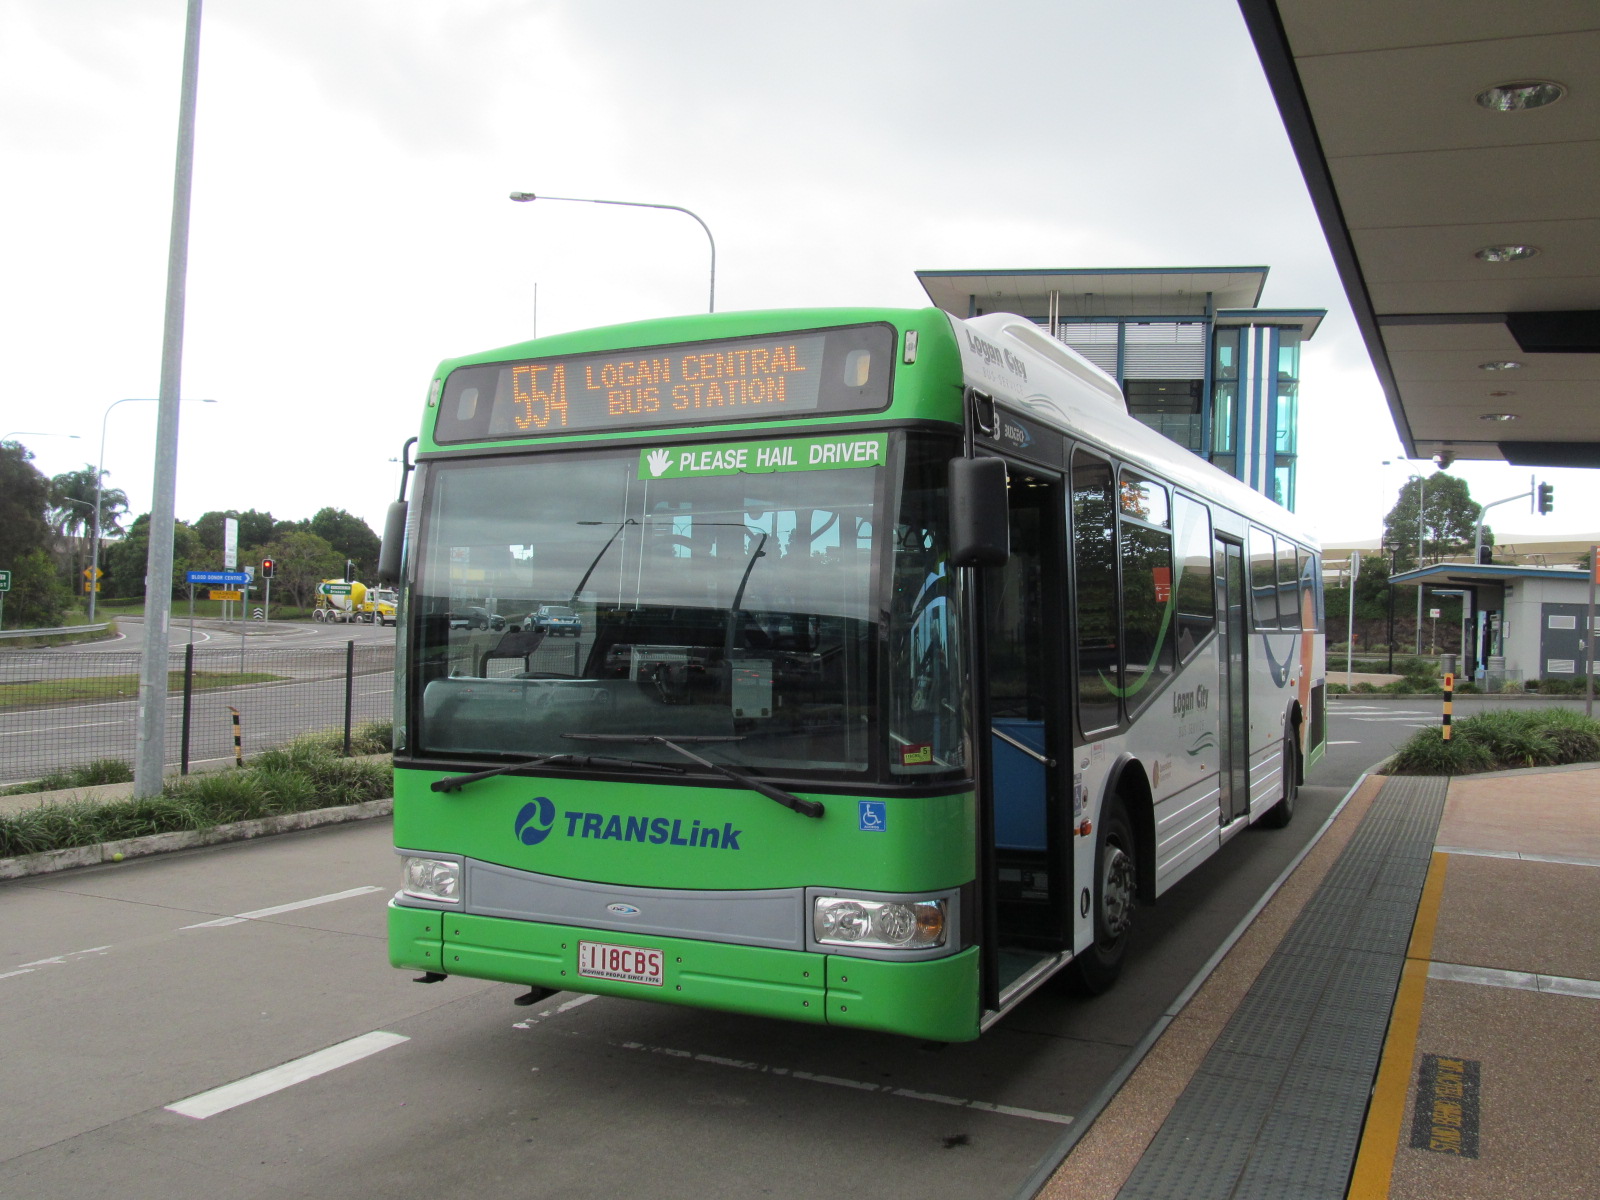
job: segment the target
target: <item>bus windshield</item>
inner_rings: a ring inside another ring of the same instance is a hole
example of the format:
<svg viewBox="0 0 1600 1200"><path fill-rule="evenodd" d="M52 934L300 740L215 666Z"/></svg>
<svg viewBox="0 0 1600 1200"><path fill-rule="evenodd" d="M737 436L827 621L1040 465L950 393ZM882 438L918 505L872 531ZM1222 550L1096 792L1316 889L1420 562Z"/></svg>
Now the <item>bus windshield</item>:
<svg viewBox="0 0 1600 1200"><path fill-rule="evenodd" d="M683 758L664 745L578 740L568 735L656 736L693 743L695 752L729 765L856 777L889 761L895 771L947 771L960 764L955 637L942 608L951 573L942 567L941 500L916 487L900 508L896 538L884 538L881 513L894 492L886 478L900 456L896 437L878 432L869 448L821 454L823 467L804 469L817 439L748 444L743 460L724 447L679 456L670 471L638 449L429 463L419 559L410 609L414 752L468 757L576 754L683 764ZM874 685L881 653L879 611L890 579L911 609L894 626L890 659L904 664L888 702L888 738ZM777 458L792 468L752 474L749 451L762 446L789 447Z"/></svg>

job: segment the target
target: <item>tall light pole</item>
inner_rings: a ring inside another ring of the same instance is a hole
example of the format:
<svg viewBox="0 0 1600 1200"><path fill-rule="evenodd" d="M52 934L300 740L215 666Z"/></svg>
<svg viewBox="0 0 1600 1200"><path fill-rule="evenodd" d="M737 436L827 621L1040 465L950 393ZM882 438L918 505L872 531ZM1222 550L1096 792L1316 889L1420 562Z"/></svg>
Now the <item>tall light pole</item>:
<svg viewBox="0 0 1600 1200"><path fill-rule="evenodd" d="M76 440L80 436L75 434L65 434L36 431L12 431L0 436L0 442L8 441L23 436L63 437Z"/></svg>
<svg viewBox="0 0 1600 1200"><path fill-rule="evenodd" d="M103 465L108 421L111 410L121 403L132 402L160 402L155 398L125 398L111 403L104 412L102 422L102 434L96 473L96 490L93 517L93 539L88 613L87 618L90 623L94 622L99 576L98 559L101 536L101 510L103 490ZM215 403L215 399L197 399L201 403Z"/></svg>
<svg viewBox="0 0 1600 1200"><path fill-rule="evenodd" d="M573 202L661 209L681 212L695 220L705 232L710 243L711 264L710 271L710 289L707 312L715 312L715 284L716 252L714 239L708 226L699 216L686 208L674 205L601 199L558 197L517 191L510 193L510 200L523 203L539 200Z"/></svg>
<svg viewBox="0 0 1600 1200"><path fill-rule="evenodd" d="M153 480L144 631L140 674L134 793L135 797L159 796L163 787L168 661L168 626L171 604L180 391L201 14L202 0L188 0L182 67L160 379L156 453Z"/></svg>

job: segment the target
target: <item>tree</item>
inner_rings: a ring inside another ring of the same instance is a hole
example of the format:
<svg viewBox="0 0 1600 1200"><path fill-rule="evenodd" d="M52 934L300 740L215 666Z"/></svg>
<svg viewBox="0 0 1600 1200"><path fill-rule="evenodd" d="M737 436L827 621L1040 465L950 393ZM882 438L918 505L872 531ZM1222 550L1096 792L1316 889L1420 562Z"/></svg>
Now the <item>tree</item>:
<svg viewBox="0 0 1600 1200"><path fill-rule="evenodd" d="M31 464L33 454L18 442L0 442L0 568L12 571L12 587L6 598L5 619L12 628L59 626L71 601L71 592L61 581L49 551L53 535L47 516L50 506L49 481Z"/></svg>
<svg viewBox="0 0 1600 1200"><path fill-rule="evenodd" d="M95 533L95 506L97 494L100 508L99 531L101 536L121 534L120 517L127 509L127 496L121 489L97 487L96 468L88 463L83 469L57 475L50 480L51 507L49 516L52 526L61 537L77 539L73 554L72 583L76 586L92 552L89 548Z"/></svg>
<svg viewBox="0 0 1600 1200"><path fill-rule="evenodd" d="M1472 554L1476 526L1483 509L1471 499L1468 484L1463 480L1440 471L1428 478L1413 477L1401 488L1396 504L1385 518L1384 539L1386 544L1397 546L1396 565L1400 572L1428 563L1436 563L1449 556ZM1492 545L1492 533L1485 528L1485 544Z"/></svg>
<svg viewBox="0 0 1600 1200"><path fill-rule="evenodd" d="M83 469L56 475L51 481L51 521L59 534L70 537L93 536L96 493L96 468L87 463ZM121 489L103 487L103 481L99 489L100 517L99 525L102 537L122 534L120 520L127 508L127 496Z"/></svg>
<svg viewBox="0 0 1600 1200"><path fill-rule="evenodd" d="M240 564L248 563L260 558L260 549L273 539L275 522L270 513L261 513L253 509L243 512L231 509L224 511L208 511L192 524L204 550L210 554L214 563L221 564L225 549L225 521L231 517L238 522L238 537L237 546Z"/></svg>
<svg viewBox="0 0 1600 1200"><path fill-rule="evenodd" d="M311 532L292 530L263 547L261 553L274 559L274 590L281 599L287 598L300 607L308 607L313 604L317 586L323 579L339 577L345 557L321 537Z"/></svg>
<svg viewBox="0 0 1600 1200"><path fill-rule="evenodd" d="M317 512L308 523L310 532L321 537L345 558L353 562L356 578L370 579L376 567L381 540L364 521L342 509L326 507Z"/></svg>
<svg viewBox="0 0 1600 1200"><path fill-rule="evenodd" d="M150 513L136 517L124 538L106 547L102 563L105 573L102 591L113 598L146 597L145 579L148 567ZM186 574L189 570L214 569L198 536L188 524L178 520L174 525L173 571L170 587L173 596L187 596Z"/></svg>

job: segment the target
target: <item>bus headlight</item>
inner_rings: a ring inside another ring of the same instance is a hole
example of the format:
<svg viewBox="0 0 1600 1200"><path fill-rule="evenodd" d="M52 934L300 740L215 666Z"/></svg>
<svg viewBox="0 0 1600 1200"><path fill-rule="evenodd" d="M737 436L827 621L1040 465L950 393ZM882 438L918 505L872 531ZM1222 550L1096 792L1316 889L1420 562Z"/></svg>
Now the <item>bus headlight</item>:
<svg viewBox="0 0 1600 1200"><path fill-rule="evenodd" d="M459 902L461 869L460 864L454 861L404 855L402 859L403 871L403 890L405 894L432 901Z"/></svg>
<svg viewBox="0 0 1600 1200"><path fill-rule="evenodd" d="M920 950L942 946L945 940L946 900L883 900L838 896L817 896L813 901L813 936L817 943L893 949Z"/></svg>

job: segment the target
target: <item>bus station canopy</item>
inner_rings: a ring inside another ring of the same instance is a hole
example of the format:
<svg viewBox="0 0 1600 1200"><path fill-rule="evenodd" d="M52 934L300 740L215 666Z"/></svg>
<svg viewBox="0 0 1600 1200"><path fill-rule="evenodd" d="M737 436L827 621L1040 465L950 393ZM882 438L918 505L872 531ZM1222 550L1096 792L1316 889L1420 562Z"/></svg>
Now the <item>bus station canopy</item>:
<svg viewBox="0 0 1600 1200"><path fill-rule="evenodd" d="M1404 4L1381 0L1238 0L1408 457L1498 460L1529 466L1600 466L1600 96L1593 84L1600 55L1600 9L1590 0L1425 0Z"/></svg>

